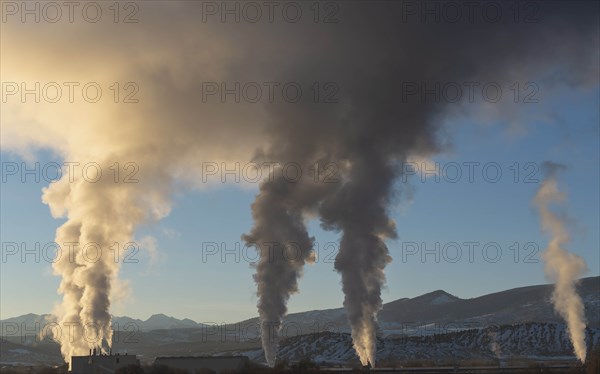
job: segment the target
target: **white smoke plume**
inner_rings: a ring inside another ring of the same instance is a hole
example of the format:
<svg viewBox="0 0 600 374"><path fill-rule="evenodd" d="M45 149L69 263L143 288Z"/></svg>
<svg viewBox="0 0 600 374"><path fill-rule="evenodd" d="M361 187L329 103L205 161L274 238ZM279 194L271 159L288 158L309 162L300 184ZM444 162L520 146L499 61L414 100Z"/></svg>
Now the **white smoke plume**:
<svg viewBox="0 0 600 374"><path fill-rule="evenodd" d="M570 339L573 345L575 354L581 362L585 362L586 354L585 331L586 325L584 304L577 293L576 286L580 277L586 272L587 266L583 258L565 249L565 245L569 242L570 238L564 219L550 208L551 204L563 204L565 200L565 194L559 190L557 180L557 172L565 166L549 162L545 162L544 166L547 174L536 194L534 202L539 212L543 231L551 237L548 246L542 255L545 265L545 270L548 277L556 285L552 295L552 301L556 311L566 320Z"/></svg>
<svg viewBox="0 0 600 374"><path fill-rule="evenodd" d="M179 186L206 188L202 180L203 162L237 162L250 160L253 150L260 144L258 130L262 114L254 107L239 105L225 108L219 103L202 103L202 82L227 80L241 50L235 50L231 35L220 38L207 32L211 27L194 22L200 17L200 5L192 6L187 13L180 3L167 8L161 3L142 5L143 21L137 24L115 24L108 18L94 25L79 18L74 22L38 23L7 22L2 24L2 79L20 88L23 83L30 90L54 81L62 88L62 99L55 103L47 101L43 93L31 94L23 99L20 94L9 97L2 109L2 151L17 153L34 162L37 150L48 150L65 164L76 163L64 168L61 178L43 190L43 199L54 217L67 220L57 229L54 240L62 247L62 255L53 265L54 273L62 278L58 291L63 300L54 308L60 326L53 330L66 362L74 355L87 355L90 348L110 349L112 343L111 306L117 296L115 287L127 243L134 241L135 230L143 223L160 219L171 211L170 200L176 180ZM139 90L135 97L137 103L114 102L112 86L115 82L136 84ZM103 94L98 102L88 102L82 95L81 87L88 83L100 86ZM72 102L64 82L76 83ZM153 39L151 30L165 30L161 38ZM244 137L248 143L240 144L232 134ZM193 34L183 31L193 24L197 28ZM85 174L82 167L92 165ZM103 175L96 180L98 168ZM205 53L189 53L200 49Z"/></svg>
<svg viewBox="0 0 600 374"><path fill-rule="evenodd" d="M72 181L65 177L44 190L43 201L50 206L52 213L56 218L67 217L67 221L57 230L55 242L62 246L62 255L53 265L55 274L62 276L59 292L63 295L63 301L55 311L59 319L60 333L54 335L61 345L61 350L64 357L86 354L90 348L99 348L106 352L112 345L112 334L110 308L114 284L128 243L132 241L134 228L144 220L161 218L147 216L153 211L145 208L148 202L139 197L141 192L138 186L104 180L92 183L74 175ZM106 171L111 165L107 163L101 163L101 167Z"/></svg>

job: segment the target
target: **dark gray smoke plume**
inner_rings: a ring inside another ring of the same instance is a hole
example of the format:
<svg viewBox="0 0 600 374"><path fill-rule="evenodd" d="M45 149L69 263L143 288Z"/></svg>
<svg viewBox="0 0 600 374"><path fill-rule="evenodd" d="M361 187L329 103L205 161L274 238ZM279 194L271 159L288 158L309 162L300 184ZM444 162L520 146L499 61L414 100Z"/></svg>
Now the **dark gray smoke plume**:
<svg viewBox="0 0 600 374"><path fill-rule="evenodd" d="M312 259L313 238L309 237L307 230L303 223L302 210L295 206L294 191L283 178L279 177L268 183L264 183L261 187L261 192L253 206L253 216L256 224L251 234L244 236L245 241L254 244L260 251L260 260L256 267L257 272L254 278L257 284L260 297L258 307L263 330L262 343L265 348L265 357L268 364L274 366L276 354L277 335L281 327L282 318L287 312L286 304L291 294L298 291L297 280L302 274L304 264Z"/></svg>
<svg viewBox="0 0 600 374"><path fill-rule="evenodd" d="M387 212L397 193L393 187L408 156L429 156L442 148L439 130L444 121L467 112L464 106L447 101L442 93L423 93L423 85L431 92L437 84L456 83L464 87L463 104L468 98L465 82L480 87L489 82L498 83L507 92L511 83L533 81L542 86L546 77L576 85L597 82L598 42L598 5L590 3L541 3L534 23L515 22L507 6L500 6L505 13L498 22L489 22L477 15L474 22L421 21L421 17L409 17L403 22L404 2L343 2L338 24L314 26L292 35L287 34L292 59L280 67L280 80L297 81L325 79L338 83L339 104L313 104L307 99L293 105L266 108L271 117L265 132L271 137L270 145L256 157L274 161L299 163L305 172L316 163L334 162L338 177L330 183L316 180L295 182L278 179L264 182L253 208L255 227L245 239L250 242L295 242L303 248L302 257L288 262L281 256L269 261L263 248L255 277L258 284L259 312L263 322L281 323L286 312L285 302L297 289L297 281L310 254L311 239L302 221L318 211L324 228L341 232L342 237L335 267L341 274L346 308L356 351L362 363L375 365L376 317L382 305L381 290L385 283L384 268L391 260L385 241L397 237L395 224ZM268 364L275 363L276 340L270 330L263 330L263 344ZM515 105L505 98L494 105L499 113L515 112ZM417 83L419 94L402 98L407 82ZM510 104L514 105L509 111L501 108Z"/></svg>

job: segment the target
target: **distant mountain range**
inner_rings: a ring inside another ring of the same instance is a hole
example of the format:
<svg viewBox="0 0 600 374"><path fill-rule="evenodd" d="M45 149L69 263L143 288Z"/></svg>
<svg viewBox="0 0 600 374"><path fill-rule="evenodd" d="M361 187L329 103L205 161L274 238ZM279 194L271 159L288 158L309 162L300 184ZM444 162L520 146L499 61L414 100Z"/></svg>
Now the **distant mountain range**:
<svg viewBox="0 0 600 374"><path fill-rule="evenodd" d="M190 319L179 319L162 314L155 314L146 320L135 319L125 316L121 317L117 316L112 317L113 328L118 330L128 326L135 325L138 331L148 331L164 329L199 328L205 325L196 322ZM37 325L42 326L55 321L55 317L49 314L44 314L40 315L32 313L16 317L0 320L1 324L15 324L19 326L25 326L34 328Z"/></svg>
<svg viewBox="0 0 600 374"><path fill-rule="evenodd" d="M458 323L467 326L483 326L492 324L496 325L529 322L544 322L561 323L562 319L555 313L551 303L552 285L536 285L507 290L469 299L461 299L442 290L435 291L413 298L403 298L385 304L378 317L382 329L388 331L398 328L407 328L413 324L435 323L440 324L449 324ZM343 308L316 310L289 314L285 319L284 325L301 328L305 332L335 331L344 332L349 330ZM162 314L154 314L145 321L124 316L113 316L113 323L116 330L135 323L138 331L147 332L154 330L171 329L202 328L207 326L189 319L180 319ZM588 325L600 328L600 277L590 277L581 279L577 289L585 304ZM54 319L50 314L31 314L0 320L0 323L13 323L33 327L37 323L42 325ZM253 318L231 325L258 325L258 318Z"/></svg>
<svg viewBox="0 0 600 374"><path fill-rule="evenodd" d="M470 357L474 359L493 359L497 354L492 345L511 357L519 354L549 356L570 355L569 343L565 333L564 321L555 313L551 303L552 285L540 285L512 289L471 299L462 299L440 290L412 298L404 298L385 304L379 315L379 333L378 356L393 359L403 359L409 356L427 358L427 352L432 349L438 357ZM182 320L162 314L157 314L144 321L127 317L113 317L115 332L113 339L113 351L137 354L147 362L160 355L195 355L244 354L258 361L262 360L259 333L259 320L255 318L228 325L206 325L187 319ZM282 357L294 359L304 354L335 362L355 360L344 309L338 308L289 314L284 321L281 344ZM0 321L3 341L0 357L0 363L13 362L60 362L59 345L46 339L41 341L31 331L38 331L51 320L49 315L29 314ZM589 344L600 344L600 277L589 277L580 280L578 291L584 302L587 322ZM434 339L441 336L446 336L442 342ZM498 341L490 343L489 336Z"/></svg>
<svg viewBox="0 0 600 374"><path fill-rule="evenodd" d="M551 300L553 285L537 285L512 289L469 299L462 299L441 290L434 291L414 298L404 298L384 304L378 316L380 328L384 335L397 334L417 334L421 335L426 334L429 326L432 333L440 333L440 329L449 331L498 325L533 322L562 323L562 318L555 313ZM320 310L290 314L285 318L284 325L288 325L290 332L299 327L305 333L329 331L334 332L350 332L343 307L338 309ZM591 277L581 279L577 289L584 302L588 326L600 328L600 277ZM258 325L258 317L241 322L242 325Z"/></svg>

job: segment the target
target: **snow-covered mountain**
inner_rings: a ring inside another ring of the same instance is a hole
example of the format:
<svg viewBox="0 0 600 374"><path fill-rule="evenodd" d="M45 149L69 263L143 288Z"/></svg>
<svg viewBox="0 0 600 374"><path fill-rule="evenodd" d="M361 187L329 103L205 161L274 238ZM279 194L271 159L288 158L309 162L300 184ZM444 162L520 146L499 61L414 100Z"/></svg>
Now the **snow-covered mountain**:
<svg viewBox="0 0 600 374"><path fill-rule="evenodd" d="M424 361L439 364L447 364L457 360L469 360L483 362L498 362L523 359L532 360L575 360L566 328L563 324L543 323L529 323L470 330L439 335L386 338L379 337L377 344L377 356L381 363L389 364L411 361ZM294 362L307 358L324 363L359 363L352 345L351 335L343 333L320 333L292 337L281 341L278 352L278 358ZM586 340L589 348L600 346L600 328L588 329L586 331ZM234 352L239 354L243 354L258 362L264 361L262 349Z"/></svg>
<svg viewBox="0 0 600 374"><path fill-rule="evenodd" d="M450 331L484 327L490 325L500 325L531 322L544 322L561 323L563 319L555 313L551 303L552 285L538 285L512 289L469 299L462 299L441 290L434 291L414 298L404 298L384 304L378 318L384 334L404 334L418 327L425 331L428 326L436 326ZM333 332L350 332L343 307L334 309L316 310L286 315L284 327L291 334L298 335L328 331ZM161 314L156 314L145 320L113 316L113 325L116 330L122 330L126 327L135 326L136 331L146 332L154 330L166 329L209 328L207 326L189 319L179 319ZM600 277L582 278L578 286L578 291L584 302L588 324L592 327L600 327ZM9 325L13 325L32 327L37 323L42 325L53 320L51 315L26 314L21 316L2 320L2 335L5 335ZM231 331L238 329L251 329L260 324L257 317L226 326Z"/></svg>
<svg viewBox="0 0 600 374"><path fill-rule="evenodd" d="M485 327L491 325L500 325L533 322L563 323L562 318L555 312L551 300L553 285L537 285L512 289L469 299L462 299L441 290L434 291L414 298L404 298L384 304L378 316L379 323L384 335L427 335ZM332 332L345 333L350 331L343 308L320 310L289 314L284 319L284 335L305 334L324 332ZM600 277L582 278L578 286L578 291L584 302L588 325L592 327L600 327ZM258 326L259 322L257 317L238 323L243 326Z"/></svg>
<svg viewBox="0 0 600 374"><path fill-rule="evenodd" d="M377 342L377 356L380 363L390 366L399 365L406 362L426 362L445 365L456 361L469 362L482 362L492 364L507 362L556 361L576 361L565 325L552 323L527 323L523 324L497 326L423 336L404 336L384 337L380 335ZM251 342L205 340L198 334L191 339L187 334L177 336L177 331L158 330L150 333L142 333L131 345L119 340L113 347L114 350L138 355L143 362L150 363L158 356L205 355L244 355L256 362L264 362L264 356L259 341ZM278 358L293 362L308 358L316 362L334 364L358 364L358 359L353 348L350 334L344 333L323 332L283 338L279 343ZM45 364L58 364L62 362L57 344L49 342L40 342L33 344L21 344L10 341L3 341L0 353L0 364L30 363ZM586 340L589 350L600 347L600 328L586 328Z"/></svg>
<svg viewBox="0 0 600 374"><path fill-rule="evenodd" d="M404 298L385 304L379 315L379 328L378 357L392 360L449 358L489 359L524 355L528 357L554 357L573 358L562 319L556 314L550 300L552 291L551 284L518 288L470 299L462 299L440 290L413 298ZM151 362L158 355L205 355L241 353L259 361L263 359L260 347L260 325L257 318L227 325L201 324L188 319L181 320L158 313L144 321L127 317L113 317L113 352L140 354L142 361ZM282 331L281 356L293 360L309 355L324 361L352 361L356 359L352 347L345 313L342 308L294 313L286 316ZM3 344L0 362L61 362L58 346L48 339L40 341L36 333L42 331L44 326L52 321L49 315L29 314L0 321ZM585 304L589 344L598 344L600 333L600 277L581 279L578 290Z"/></svg>

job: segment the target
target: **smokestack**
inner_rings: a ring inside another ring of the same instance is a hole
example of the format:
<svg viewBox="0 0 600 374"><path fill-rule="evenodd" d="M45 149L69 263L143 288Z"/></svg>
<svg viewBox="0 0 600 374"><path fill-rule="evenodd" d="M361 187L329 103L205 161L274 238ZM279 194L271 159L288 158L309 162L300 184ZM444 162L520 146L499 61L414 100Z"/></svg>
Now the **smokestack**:
<svg viewBox="0 0 600 374"><path fill-rule="evenodd" d="M552 299L555 309L567 322L569 336L574 348L574 352L579 360L584 364L586 356L585 329L586 325L584 304L576 291L576 285L587 269L587 265L582 257L568 251L564 247L570 240L569 234L562 216L555 213L550 209L551 204L563 204L567 196L558 189L557 173L566 168L562 165L546 161L543 166L546 176L536 194L534 200L541 219L542 230L550 236L550 240L546 249L542 254L545 265L546 276L555 283Z"/></svg>

